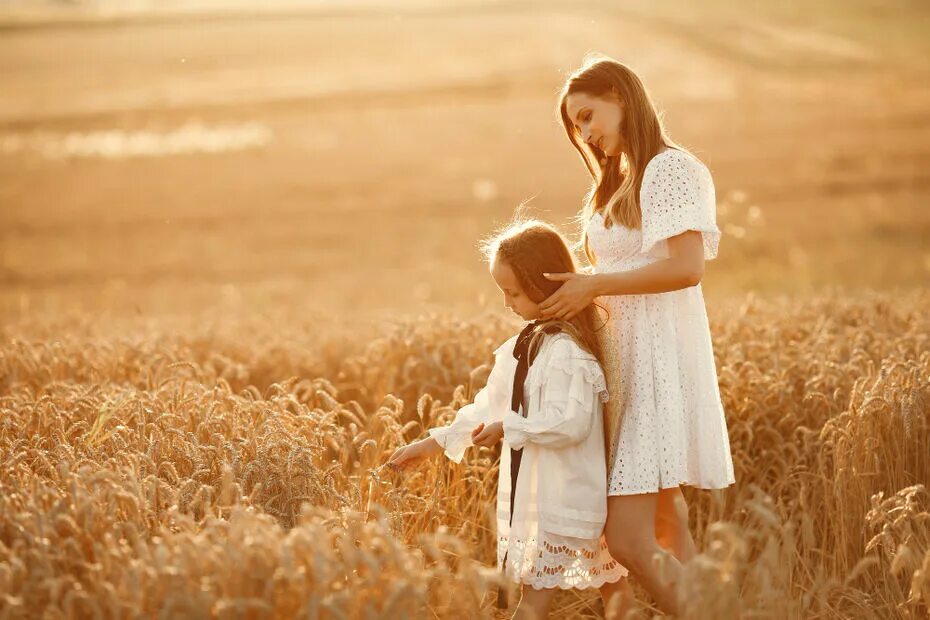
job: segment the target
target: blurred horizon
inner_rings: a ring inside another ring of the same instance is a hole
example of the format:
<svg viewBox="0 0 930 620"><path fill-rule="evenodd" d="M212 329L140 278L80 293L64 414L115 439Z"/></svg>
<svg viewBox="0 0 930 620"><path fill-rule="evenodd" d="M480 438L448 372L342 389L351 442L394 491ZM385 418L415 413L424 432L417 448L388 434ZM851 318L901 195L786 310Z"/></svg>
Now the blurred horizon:
<svg viewBox="0 0 930 620"><path fill-rule="evenodd" d="M829 2L665 3L391 2L32 2L0 1L0 257L0 315L10 318L68 311L152 316L285 308L344 317L443 310L468 313L501 304L476 247L481 238L509 220L517 206L528 201L530 214L553 222L577 242L576 216L590 180L558 123L554 105L563 80L590 51L606 53L635 67L662 111L670 134L704 161L714 174L722 239L719 258L709 264L702 287L714 303L753 294L804 296L827 290L854 291L923 288L930 280L928 193L928 8L918 3Z"/></svg>

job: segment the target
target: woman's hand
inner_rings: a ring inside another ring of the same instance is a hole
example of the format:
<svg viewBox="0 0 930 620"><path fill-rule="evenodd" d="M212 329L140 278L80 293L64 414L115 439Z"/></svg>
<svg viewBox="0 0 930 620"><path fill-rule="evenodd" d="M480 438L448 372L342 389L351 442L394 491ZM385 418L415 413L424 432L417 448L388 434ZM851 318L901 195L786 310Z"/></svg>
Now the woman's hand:
<svg viewBox="0 0 930 620"><path fill-rule="evenodd" d="M543 319L558 319L569 320L593 302L597 296L594 285L594 275L568 272L562 273L543 274L548 280L565 282L557 291L539 304Z"/></svg>
<svg viewBox="0 0 930 620"><path fill-rule="evenodd" d="M472 432L472 441L475 446L491 447L498 443L504 436L502 422L498 421L486 426L484 423L479 424Z"/></svg>
<svg viewBox="0 0 930 620"><path fill-rule="evenodd" d="M442 448L434 438L430 437L401 447L394 452L385 465L394 470L400 472L416 469L423 462L434 455L440 453Z"/></svg>

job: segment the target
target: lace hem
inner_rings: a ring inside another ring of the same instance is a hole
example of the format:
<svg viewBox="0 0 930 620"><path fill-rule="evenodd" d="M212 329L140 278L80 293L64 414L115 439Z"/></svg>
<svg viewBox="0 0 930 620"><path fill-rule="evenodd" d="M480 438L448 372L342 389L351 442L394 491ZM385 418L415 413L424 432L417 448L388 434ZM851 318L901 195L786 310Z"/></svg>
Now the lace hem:
<svg viewBox="0 0 930 620"><path fill-rule="evenodd" d="M589 539L567 537L541 532L539 538L531 537L524 539L498 536L498 569L504 571L506 576L513 581L531 586L535 589L575 589L598 588L605 584L614 582L627 575L629 571L610 556L604 537ZM507 567L502 566L505 553L507 557Z"/></svg>
<svg viewBox="0 0 930 620"><path fill-rule="evenodd" d="M549 366L571 376L580 370L584 374L586 381L596 389L601 402L605 403L609 401L609 395L603 370L600 365L595 359L591 359L576 357L570 358L554 358L549 360Z"/></svg>

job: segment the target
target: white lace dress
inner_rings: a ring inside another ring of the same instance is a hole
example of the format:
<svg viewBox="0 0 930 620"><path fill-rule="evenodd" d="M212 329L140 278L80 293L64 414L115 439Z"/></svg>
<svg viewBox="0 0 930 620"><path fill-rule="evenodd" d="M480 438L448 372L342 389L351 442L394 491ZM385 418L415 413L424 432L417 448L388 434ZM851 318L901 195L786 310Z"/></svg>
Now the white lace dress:
<svg viewBox="0 0 930 620"><path fill-rule="evenodd" d="M701 284L689 288L659 294L608 296L597 298L611 313L606 329L600 332L610 396L606 412L610 446L609 496L648 493L684 484L701 488L723 488L735 482L726 422L721 402L709 327ZM616 223L606 230L602 214L593 215L586 232L596 261L595 272L613 272L634 270L669 256L666 239L689 230L702 232L705 260L715 259L721 234L716 224L715 190L709 170L689 153L671 149L656 155L646 166L640 194L642 230L630 229Z"/></svg>
<svg viewBox="0 0 930 620"><path fill-rule="evenodd" d="M467 447L472 445L471 432L479 424L503 421L504 435L497 492L498 566L512 580L537 588L592 588L621 579L628 571L609 555L603 533L607 511L606 467L602 406L607 397L604 374L596 359L566 334L547 335L524 381L526 418L511 411L512 384L516 363L513 354L516 335L495 350L495 363L485 387L477 393L473 403L459 409L452 424L429 430L451 460L460 462ZM510 524L510 447L523 449L515 496L514 516Z"/></svg>

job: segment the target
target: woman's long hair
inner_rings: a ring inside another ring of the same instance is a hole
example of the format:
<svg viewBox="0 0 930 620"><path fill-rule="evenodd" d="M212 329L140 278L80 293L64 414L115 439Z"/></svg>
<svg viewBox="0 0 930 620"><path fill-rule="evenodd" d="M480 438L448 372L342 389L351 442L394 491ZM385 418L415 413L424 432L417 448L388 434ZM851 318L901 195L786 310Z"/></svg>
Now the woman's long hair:
<svg viewBox="0 0 930 620"><path fill-rule="evenodd" d="M593 184L579 218L583 232L582 245L591 265L597 262L590 250L586 233L587 224L595 212L602 212L607 229L615 222L633 229L641 228L641 214L639 195L645 169L649 161L665 147L685 150L669 139L654 105L639 77L627 65L606 56L594 55L586 57L583 65L566 80L559 99L560 116L569 139L580 155L593 180ZM608 156L600 149L584 142L566 110L566 98L572 93L582 93L603 98L617 98L624 103L624 118L619 130L627 151L615 156Z"/></svg>
<svg viewBox="0 0 930 620"><path fill-rule="evenodd" d="M564 237L551 225L537 220L529 219L516 221L482 242L482 250L490 264L500 260L512 269L523 292L535 303L540 303L559 289L563 282L549 280L542 274L549 273L577 272L575 261ZM556 325L575 339L578 344L597 358L603 366L603 354L596 332L603 327L604 322L598 315L599 306L593 303L569 320L553 320L540 323L534 332L530 344L530 360L534 358L542 341L542 336L551 327Z"/></svg>

